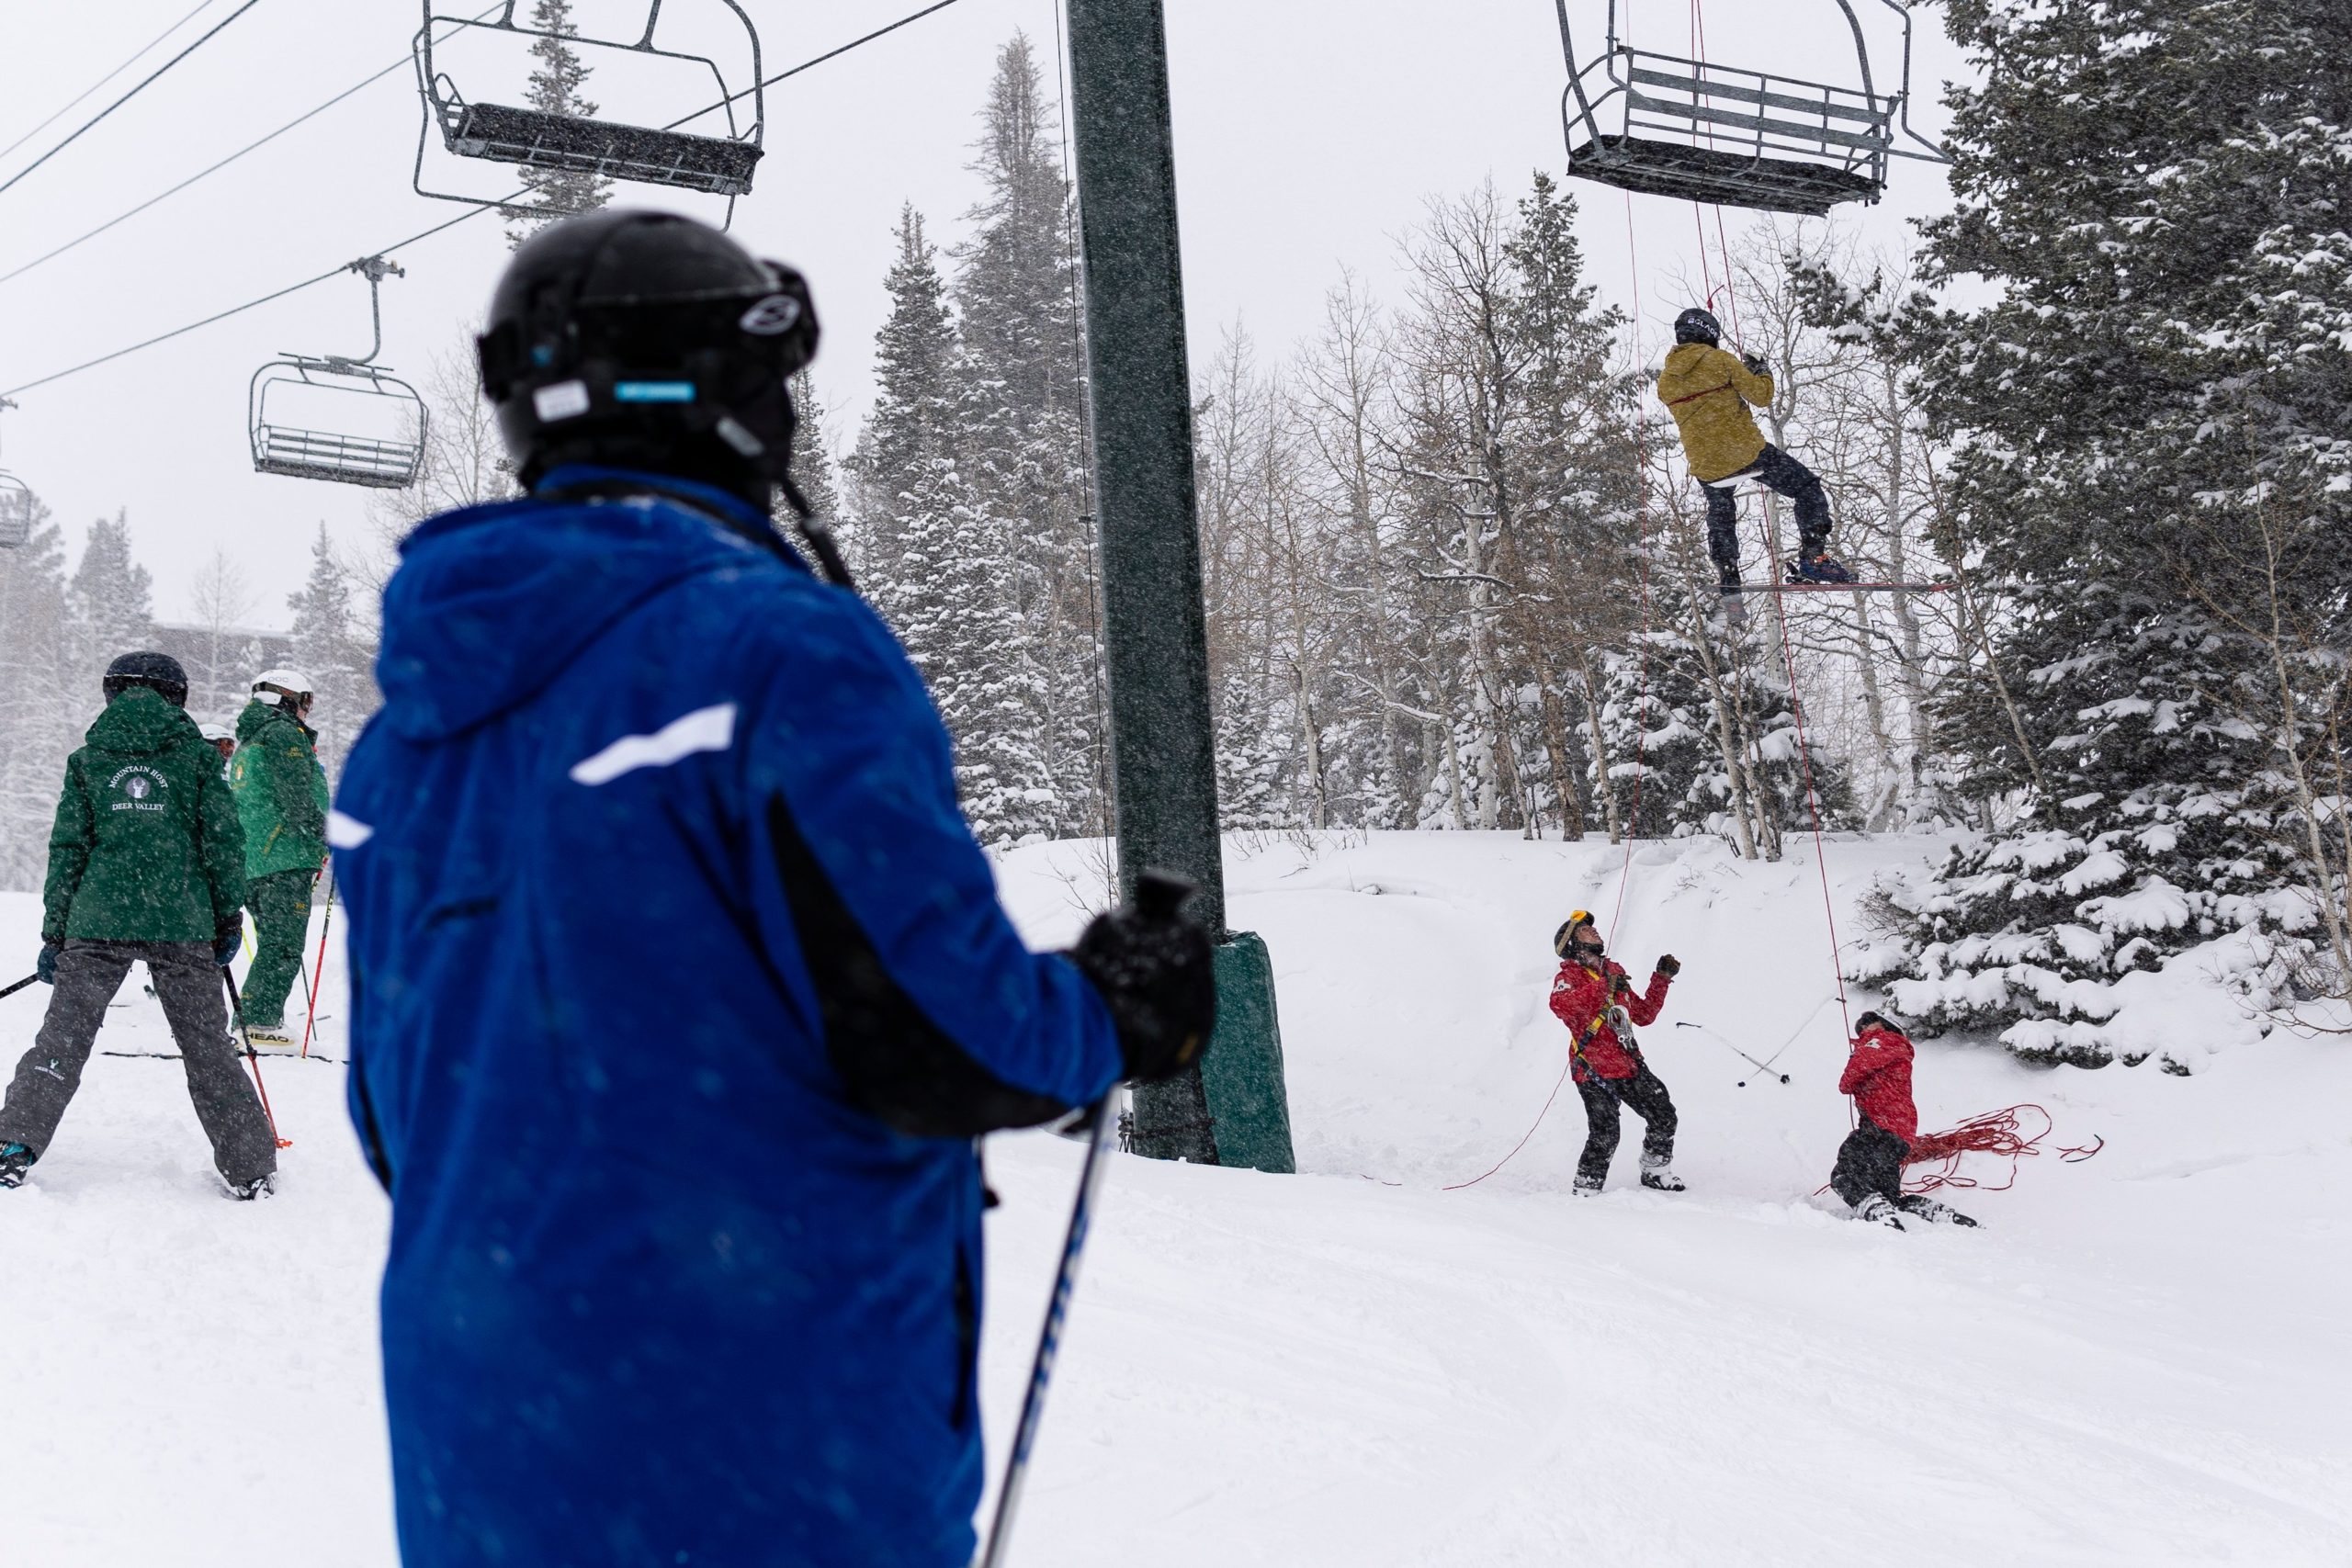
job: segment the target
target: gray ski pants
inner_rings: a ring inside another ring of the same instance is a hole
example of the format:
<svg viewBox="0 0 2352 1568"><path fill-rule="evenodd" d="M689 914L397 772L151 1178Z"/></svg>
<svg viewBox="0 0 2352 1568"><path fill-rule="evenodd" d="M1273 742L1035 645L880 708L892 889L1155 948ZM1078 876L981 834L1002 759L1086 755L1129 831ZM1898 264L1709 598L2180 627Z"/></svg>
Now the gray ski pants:
<svg viewBox="0 0 2352 1568"><path fill-rule="evenodd" d="M208 943L69 940L58 958L53 996L33 1047L19 1060L0 1111L0 1143L21 1143L39 1155L45 1153L79 1084L107 1010L134 962L145 963L180 1051L191 1099L212 1149L216 1168L226 1180L241 1186L276 1170L276 1146L254 1089L239 1064L230 1033L221 973Z"/></svg>

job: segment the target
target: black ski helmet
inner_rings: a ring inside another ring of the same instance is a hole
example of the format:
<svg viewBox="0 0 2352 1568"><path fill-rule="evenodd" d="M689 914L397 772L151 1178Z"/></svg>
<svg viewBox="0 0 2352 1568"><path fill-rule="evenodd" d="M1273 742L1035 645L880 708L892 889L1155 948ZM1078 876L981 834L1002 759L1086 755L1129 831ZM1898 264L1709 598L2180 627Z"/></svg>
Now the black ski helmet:
<svg viewBox="0 0 2352 1568"><path fill-rule="evenodd" d="M159 652L135 651L118 656L106 670L101 690L109 702L132 686L143 686L155 690L175 706L185 707L187 687L186 671L175 658Z"/></svg>
<svg viewBox="0 0 2352 1568"><path fill-rule="evenodd" d="M593 462L670 470L735 472L793 491L786 472L797 420L787 381L813 359L819 331L807 283L794 268L754 257L733 239L697 220L672 214L622 209L579 215L553 223L519 248L498 284L478 347L483 389L525 486L565 462Z"/></svg>
<svg viewBox="0 0 2352 1568"><path fill-rule="evenodd" d="M1704 308L1692 307L1681 312L1675 321L1675 337L1678 344L1702 341L1711 346L1720 346L1721 327L1717 319Z"/></svg>

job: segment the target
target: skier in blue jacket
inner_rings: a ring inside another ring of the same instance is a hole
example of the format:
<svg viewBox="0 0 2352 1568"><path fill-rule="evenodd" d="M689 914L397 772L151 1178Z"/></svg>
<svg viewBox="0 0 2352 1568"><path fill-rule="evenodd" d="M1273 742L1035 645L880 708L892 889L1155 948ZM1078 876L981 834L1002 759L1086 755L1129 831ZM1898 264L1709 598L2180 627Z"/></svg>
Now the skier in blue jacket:
<svg viewBox="0 0 2352 1568"><path fill-rule="evenodd" d="M772 486L801 508L784 466L795 419L786 383L814 352L815 322L799 276L688 219L609 211L557 223L518 251L494 298L481 367L528 498L441 514L413 533L386 593L379 676L387 702L351 754L330 829L351 910L354 1123L393 1205L380 1316L401 1552L408 1568L686 1564L964 1568L982 1482L974 1376L981 1307L979 1134L1038 1122L1195 1060L1215 1021L1208 937L1190 919L1120 911L1098 919L1070 954L1031 954L1013 931L955 799L947 735L901 649L853 591L815 576L769 524Z"/></svg>

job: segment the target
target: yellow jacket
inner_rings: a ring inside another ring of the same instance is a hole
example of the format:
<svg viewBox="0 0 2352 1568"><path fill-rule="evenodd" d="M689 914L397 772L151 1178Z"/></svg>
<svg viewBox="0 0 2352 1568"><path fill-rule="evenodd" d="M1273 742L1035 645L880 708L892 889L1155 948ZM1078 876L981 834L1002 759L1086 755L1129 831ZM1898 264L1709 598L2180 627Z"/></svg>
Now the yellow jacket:
<svg viewBox="0 0 2352 1568"><path fill-rule="evenodd" d="M1747 468L1761 453L1768 443L1747 411L1747 404L1767 405L1775 393L1772 376L1749 371L1737 356L1723 349L1694 342L1678 344L1668 355L1656 392L1675 417L1691 475L1702 481L1717 480Z"/></svg>

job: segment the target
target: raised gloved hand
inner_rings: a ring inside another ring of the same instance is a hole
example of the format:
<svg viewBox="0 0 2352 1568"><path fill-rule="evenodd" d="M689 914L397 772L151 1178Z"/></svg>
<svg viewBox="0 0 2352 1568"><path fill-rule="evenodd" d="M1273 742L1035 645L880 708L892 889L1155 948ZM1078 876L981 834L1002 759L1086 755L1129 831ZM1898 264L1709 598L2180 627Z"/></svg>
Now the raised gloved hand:
<svg viewBox="0 0 2352 1568"><path fill-rule="evenodd" d="M1212 944L1206 929L1181 910L1192 885L1165 874L1147 871L1138 877L1135 903L1096 917L1069 954L1104 998L1115 1024L1126 1077L1146 1081L1172 1077L1198 1060L1215 1029L1216 1008Z"/></svg>
<svg viewBox="0 0 2352 1568"><path fill-rule="evenodd" d="M241 947L243 930L243 914L241 910L216 928L213 954L217 964L225 968L232 964Z"/></svg>
<svg viewBox="0 0 2352 1568"><path fill-rule="evenodd" d="M1679 976L1681 966L1678 959L1670 954L1660 956L1654 966L1656 972L1667 976L1669 979Z"/></svg>
<svg viewBox="0 0 2352 1568"><path fill-rule="evenodd" d="M36 973L40 983L55 985L57 962L62 952L62 940L45 940L38 958Z"/></svg>
<svg viewBox="0 0 2352 1568"><path fill-rule="evenodd" d="M1768 362L1761 355L1751 353L1743 353L1740 357L1743 364L1752 374L1765 375L1770 373Z"/></svg>

